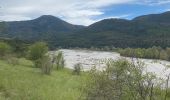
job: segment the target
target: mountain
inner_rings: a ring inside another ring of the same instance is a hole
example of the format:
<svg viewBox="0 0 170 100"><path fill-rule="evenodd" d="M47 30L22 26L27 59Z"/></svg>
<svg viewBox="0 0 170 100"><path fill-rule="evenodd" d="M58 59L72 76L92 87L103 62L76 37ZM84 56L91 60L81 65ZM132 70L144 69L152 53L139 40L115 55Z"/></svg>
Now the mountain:
<svg viewBox="0 0 170 100"><path fill-rule="evenodd" d="M100 47L101 46L106 46L125 47L145 47L145 48L153 46L160 46L165 47L170 46L170 12L167 12L159 14L154 14L142 16L137 17L131 20L119 19L105 19L95 23L87 27L80 31L79 32L78 34L74 34L74 36L72 36L72 41L76 40L78 41L82 41L84 42L79 42L79 44L75 44L76 47L76 45L83 46L81 45L86 44L87 47L94 46Z"/></svg>
<svg viewBox="0 0 170 100"><path fill-rule="evenodd" d="M0 34L1 36L8 37L14 37L19 38L25 40L37 41L38 40L43 40L48 42L50 46L55 47L59 46L64 47L89 47L93 46L98 47L110 46L126 48L124 47L143 47L145 48L153 46L158 46L165 47L170 46L170 12L163 12L165 13L157 14L151 14L137 17L131 20L119 19L105 19L95 23L86 27L85 26L73 25L53 16L47 15L45 15L33 20L25 21L5 22L5 27L6 25L5 31Z"/></svg>
<svg viewBox="0 0 170 100"><path fill-rule="evenodd" d="M64 33L68 33L68 34L80 29L84 28L84 26L77 25L73 25L58 18L50 15L43 15L38 18L33 20L23 21L17 21L9 22L5 22L6 30L5 34L9 37L16 37L18 38L30 40L31 39L36 40L42 38L43 40L45 36L50 34L53 35Z"/></svg>
<svg viewBox="0 0 170 100"><path fill-rule="evenodd" d="M166 11L168 12L165 12L161 14L153 14L141 16L137 17L132 20L137 21L143 22L152 23L164 25L170 25L170 11Z"/></svg>

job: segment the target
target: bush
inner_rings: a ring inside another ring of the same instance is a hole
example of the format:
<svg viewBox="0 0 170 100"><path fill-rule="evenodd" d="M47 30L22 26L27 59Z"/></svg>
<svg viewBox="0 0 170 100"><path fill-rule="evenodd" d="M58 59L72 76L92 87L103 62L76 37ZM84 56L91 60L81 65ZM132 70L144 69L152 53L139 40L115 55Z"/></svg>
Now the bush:
<svg viewBox="0 0 170 100"><path fill-rule="evenodd" d="M164 60L168 60L168 55L165 50L162 50L160 53L160 59Z"/></svg>
<svg viewBox="0 0 170 100"><path fill-rule="evenodd" d="M170 48L166 48L166 50L164 50L160 47L157 47L153 46L155 47L145 49L137 48L138 49L129 48L123 49L119 49L119 52L121 56L133 57L140 58L156 59L169 60L170 60Z"/></svg>
<svg viewBox="0 0 170 100"><path fill-rule="evenodd" d="M47 44L43 42L38 42L30 46L28 52L28 56L30 60L35 61L42 58L47 54L48 50Z"/></svg>
<svg viewBox="0 0 170 100"><path fill-rule="evenodd" d="M11 57L7 60L8 62L8 63L14 66L19 65L19 59L15 57Z"/></svg>
<svg viewBox="0 0 170 100"><path fill-rule="evenodd" d="M11 50L11 47L7 44L3 42L0 42L0 57L4 57L7 53L8 55Z"/></svg>
<svg viewBox="0 0 170 100"><path fill-rule="evenodd" d="M45 56L35 61L35 65L37 68L41 68L43 74L48 74L49 75L51 73L52 69L52 64L51 60L49 56Z"/></svg>
<svg viewBox="0 0 170 100"><path fill-rule="evenodd" d="M45 74L49 75L51 73L52 69L52 64L51 59L47 56L46 56L42 58L41 61L41 67L43 74Z"/></svg>
<svg viewBox="0 0 170 100"><path fill-rule="evenodd" d="M154 98L158 99L159 100L163 100L164 98L164 96L162 96L155 94L157 92L161 93L162 92L165 90L161 90L162 87L156 84L155 82L160 82L160 80L156 80L155 76L153 74L149 73L143 73L143 63L138 62L137 64L131 63L125 60L121 59L122 60L114 61L110 61L107 63L107 67L106 70L101 71L95 70L93 69L90 73L89 79L85 88L84 91L86 95L85 96L85 100L155 100ZM159 88L160 90L161 91L157 91ZM156 88L152 87L154 86L158 88Z"/></svg>
<svg viewBox="0 0 170 100"><path fill-rule="evenodd" d="M63 54L60 50L57 55L53 57L53 61L55 62L56 68L57 70L62 69L63 69L65 65L65 61L63 55Z"/></svg>
<svg viewBox="0 0 170 100"><path fill-rule="evenodd" d="M80 75L81 74L82 66L80 63L78 63L74 65L73 74L76 75Z"/></svg>

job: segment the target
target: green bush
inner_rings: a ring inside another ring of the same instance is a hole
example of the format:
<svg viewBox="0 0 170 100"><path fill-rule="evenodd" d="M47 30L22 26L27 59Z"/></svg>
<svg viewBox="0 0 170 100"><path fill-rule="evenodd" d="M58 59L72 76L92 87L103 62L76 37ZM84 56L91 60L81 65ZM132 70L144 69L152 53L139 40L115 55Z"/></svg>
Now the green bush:
<svg viewBox="0 0 170 100"><path fill-rule="evenodd" d="M57 55L54 55L53 60L55 64L55 69L60 70L58 69L63 69L65 65L65 62L63 54L61 51L58 51Z"/></svg>
<svg viewBox="0 0 170 100"><path fill-rule="evenodd" d="M39 59L44 58L42 57L46 55L48 51L48 47L46 43L42 42L38 42L30 46L28 52L28 56L30 60L35 61Z"/></svg>
<svg viewBox="0 0 170 100"><path fill-rule="evenodd" d="M160 47L157 47L153 46L155 47L145 49L137 48L133 48L119 49L119 52L121 56L131 57L142 58L155 59L170 60L170 48L166 48L166 50L165 50Z"/></svg>
<svg viewBox="0 0 170 100"><path fill-rule="evenodd" d="M86 99L84 100L163 100L165 96L166 95L157 95L156 93L162 94L160 93L165 92L165 89L162 89L162 86L155 83L156 82L160 83L160 80L157 80L153 74L149 73L143 73L143 69L144 67L143 63L138 62L137 64L132 63L127 61L123 59L121 59L117 61L110 61L107 63L106 70L101 71L95 70L90 71L90 74L89 79L84 90L85 95L86 93L85 97L81 97Z"/></svg>
<svg viewBox="0 0 170 100"><path fill-rule="evenodd" d="M15 57L9 57L11 58L7 58L9 59L7 60L9 64L13 65L14 66L19 65L19 59Z"/></svg>
<svg viewBox="0 0 170 100"><path fill-rule="evenodd" d="M46 56L42 58L41 61L41 67L43 74L49 74L47 75L51 74L52 68L52 64L51 60L49 56Z"/></svg>
<svg viewBox="0 0 170 100"><path fill-rule="evenodd" d="M11 49L11 47L7 44L3 42L0 42L0 57L4 57L5 55L10 53Z"/></svg>
<svg viewBox="0 0 170 100"><path fill-rule="evenodd" d="M52 64L51 60L49 56L45 56L35 61L35 65L37 68L41 68L43 74L48 74L49 75L51 73L52 69Z"/></svg>
<svg viewBox="0 0 170 100"><path fill-rule="evenodd" d="M80 75L81 74L82 66L80 63L78 63L74 65L73 74L76 75Z"/></svg>

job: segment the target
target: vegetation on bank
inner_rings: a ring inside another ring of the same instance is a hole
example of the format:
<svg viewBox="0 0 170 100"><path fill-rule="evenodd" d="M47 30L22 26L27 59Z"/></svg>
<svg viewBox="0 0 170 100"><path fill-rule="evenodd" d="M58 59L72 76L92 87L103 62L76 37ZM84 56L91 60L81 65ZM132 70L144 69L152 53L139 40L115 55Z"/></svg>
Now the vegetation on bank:
<svg viewBox="0 0 170 100"><path fill-rule="evenodd" d="M127 61L123 59L116 61L109 60L106 64L106 70L100 71L94 68L88 72L82 72L82 67L80 63L76 64L73 70L65 69L65 63L64 58L62 52L54 53L48 53L48 45L43 42L37 42L33 44L29 45L25 45L24 53L18 51L22 49L14 49L15 46L13 46L8 43L0 42L0 51L2 51L0 55L0 100L62 100L166 100L170 99L169 80L169 75L166 80L161 80L157 79L155 75L150 73L143 73L143 69L144 65L139 62L136 64ZM157 52L158 48L154 47L148 50L152 50L146 54L152 53L152 58L157 57L156 54L162 52ZM166 50L167 55L170 55L170 50L168 47ZM142 54L138 51L136 54Z"/></svg>
<svg viewBox="0 0 170 100"><path fill-rule="evenodd" d="M100 71L96 70L95 68L91 70L89 75L90 75L89 79L84 90L85 95L84 99L87 100L169 100L170 98L170 90L168 86L169 84L169 76L167 76L167 79L163 80L157 78L154 74L146 72L147 73L143 73L143 68L144 70L143 64L139 62L136 64L126 61L128 60L120 59L122 60L113 61L109 61L107 64L106 70Z"/></svg>
<svg viewBox="0 0 170 100"><path fill-rule="evenodd" d="M133 48L119 49L119 52L121 56L131 57L142 58L155 59L168 60L169 62L170 58L170 48L162 49L161 47L157 47L153 46L155 47L145 49L143 48L137 48L135 49Z"/></svg>
<svg viewBox="0 0 170 100"><path fill-rule="evenodd" d="M82 95L82 91L81 89L86 79L86 75L84 74L80 76L74 75L72 75L72 71L67 69L60 70L58 71L56 70L52 71L50 75L43 75L40 68L35 68L32 62L23 58L20 59L19 60L19 64L18 64L14 66L3 60L0 60L0 100L81 100L78 98Z"/></svg>

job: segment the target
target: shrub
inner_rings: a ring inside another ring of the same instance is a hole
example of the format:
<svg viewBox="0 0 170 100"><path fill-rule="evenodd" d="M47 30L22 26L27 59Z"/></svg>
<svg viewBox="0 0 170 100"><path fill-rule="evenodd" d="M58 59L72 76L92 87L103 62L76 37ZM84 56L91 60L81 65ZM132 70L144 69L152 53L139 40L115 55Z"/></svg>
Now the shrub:
<svg viewBox="0 0 170 100"><path fill-rule="evenodd" d="M29 59L35 61L39 59L43 58L43 56L45 56L48 51L48 48L46 43L42 42L38 42L34 44L29 47L28 54Z"/></svg>
<svg viewBox="0 0 170 100"><path fill-rule="evenodd" d="M54 57L56 67L57 71L59 69L63 69L65 65L65 61L63 55L63 54L60 50L57 55Z"/></svg>
<svg viewBox="0 0 170 100"><path fill-rule="evenodd" d="M3 42L0 42L0 57L3 57L11 51L11 47L7 44Z"/></svg>
<svg viewBox="0 0 170 100"><path fill-rule="evenodd" d="M138 62L137 64L132 63L122 59L121 60L115 61L110 61L107 63L107 67L106 70L101 71L95 70L93 69L90 73L89 79L85 88L84 91L86 95L85 96L85 100L154 100L154 98L158 98L156 99L161 100L165 97L163 96L160 97L160 96L156 94L154 93L159 92L160 93L164 91L165 90L161 90L162 87L158 85L157 85L154 83L158 81L159 84L159 80L156 80L155 76L153 74L145 72L147 73L144 74L143 71L144 66L143 63ZM156 88L152 87L154 86L158 88ZM162 91L157 91L159 89Z"/></svg>
<svg viewBox="0 0 170 100"><path fill-rule="evenodd" d="M35 61L35 65L37 68L41 68L43 74L45 74L49 75L51 73L52 69L52 64L51 60L49 56L45 56Z"/></svg>
<svg viewBox="0 0 170 100"><path fill-rule="evenodd" d="M47 56L46 56L42 58L41 61L41 67L43 74L45 74L49 75L51 73L52 69L52 64L51 59Z"/></svg>
<svg viewBox="0 0 170 100"><path fill-rule="evenodd" d="M73 74L76 75L80 75L81 74L82 66L80 63L78 63L74 65Z"/></svg>
<svg viewBox="0 0 170 100"><path fill-rule="evenodd" d="M19 63L19 59L15 57L11 57L7 60L8 62L8 63L14 66L18 65Z"/></svg>
<svg viewBox="0 0 170 100"><path fill-rule="evenodd" d="M121 49L119 49L119 52L121 56L133 57L140 58L157 59L168 60L170 60L170 48L166 48L166 50L164 50L160 47L156 47L154 46L151 48L143 49L139 48L135 49L131 48Z"/></svg>
<svg viewBox="0 0 170 100"><path fill-rule="evenodd" d="M160 53L160 59L164 60L168 60L168 56L165 50L162 50Z"/></svg>
<svg viewBox="0 0 170 100"><path fill-rule="evenodd" d="M36 67L40 67L39 63L40 63L43 58L47 53L48 52L48 48L46 44L47 43L42 42L38 42L34 44L29 47L28 54L28 58L33 61Z"/></svg>

